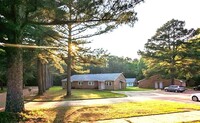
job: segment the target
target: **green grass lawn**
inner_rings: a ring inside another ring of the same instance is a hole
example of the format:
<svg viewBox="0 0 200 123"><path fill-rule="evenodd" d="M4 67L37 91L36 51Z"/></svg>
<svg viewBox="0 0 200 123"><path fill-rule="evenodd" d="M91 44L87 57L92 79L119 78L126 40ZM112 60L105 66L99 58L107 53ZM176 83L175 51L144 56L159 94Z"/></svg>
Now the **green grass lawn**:
<svg viewBox="0 0 200 123"><path fill-rule="evenodd" d="M70 97L64 98L64 97L66 94L66 90L62 89L62 87L56 86L55 86L51 88L44 93L45 94L41 96L27 97L24 99L27 101L56 101L73 100L77 100L92 99L109 98L116 98L121 97L125 97L127 96L123 94L119 94L113 93L110 91L102 91L94 89L72 89L72 96Z"/></svg>
<svg viewBox="0 0 200 123"><path fill-rule="evenodd" d="M136 87L126 87L126 89L120 90L116 90L119 91L147 91L152 90L154 89L149 89Z"/></svg>
<svg viewBox="0 0 200 123"><path fill-rule="evenodd" d="M46 110L40 111L47 115L47 119L51 120L49 121L64 122L68 122L73 121L71 122L89 121L93 121L109 119L124 118L139 116L162 114L178 112L182 112L196 110L200 110L200 106L196 105L180 103L165 101L146 101L142 102L136 102L122 103L106 105L88 106L70 107L66 107Z"/></svg>
<svg viewBox="0 0 200 123"><path fill-rule="evenodd" d="M125 118L139 116L143 116L159 114L165 114L179 112L184 112L189 111L200 110L200 106L198 105L181 103L166 101L151 100L149 101L139 102L135 102L121 103L104 105L86 106L65 107L56 108L50 109L36 110L28 111L24 113L21 114L21 118L22 116L24 120L39 122L42 123L51 122L49 123L56 122L54 123L67 122L65 123L70 122L93 121L110 119ZM0 112L0 117L3 117L4 112L2 112L1 114ZM4 117L9 117L9 115L5 115ZM193 123L197 123L199 121L195 122Z"/></svg>

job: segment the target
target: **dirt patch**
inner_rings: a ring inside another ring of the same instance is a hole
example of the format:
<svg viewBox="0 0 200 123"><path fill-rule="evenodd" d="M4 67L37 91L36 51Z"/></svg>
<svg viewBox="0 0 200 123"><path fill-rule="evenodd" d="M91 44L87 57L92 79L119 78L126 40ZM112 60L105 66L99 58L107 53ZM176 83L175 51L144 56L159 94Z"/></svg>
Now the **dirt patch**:
<svg viewBox="0 0 200 123"><path fill-rule="evenodd" d="M84 117L83 118L87 117L88 121L95 121L100 117L102 117L102 114L100 113L82 113L80 117Z"/></svg>
<svg viewBox="0 0 200 123"><path fill-rule="evenodd" d="M177 108L183 110L184 112L191 111L197 111L192 108Z"/></svg>
<svg viewBox="0 0 200 123"><path fill-rule="evenodd" d="M107 109L111 107L108 106L98 106L94 107L85 107L75 110L71 113L66 116L65 119L67 119L68 123L70 121L71 123L71 119L76 119L77 123L79 121L81 121L81 119L87 117L87 120L90 121L96 121L96 120L100 118L98 117L102 117L102 114L97 112L99 111L97 110L102 109ZM92 113L90 112L95 112L95 111L98 113Z"/></svg>
<svg viewBox="0 0 200 123"><path fill-rule="evenodd" d="M29 91L29 87L28 87L24 89L23 90L23 95L25 96L29 96L33 94L37 93L38 89L37 87L31 87L31 91ZM5 93L1 93L0 96L0 111L3 111L5 107L6 99L6 91Z"/></svg>

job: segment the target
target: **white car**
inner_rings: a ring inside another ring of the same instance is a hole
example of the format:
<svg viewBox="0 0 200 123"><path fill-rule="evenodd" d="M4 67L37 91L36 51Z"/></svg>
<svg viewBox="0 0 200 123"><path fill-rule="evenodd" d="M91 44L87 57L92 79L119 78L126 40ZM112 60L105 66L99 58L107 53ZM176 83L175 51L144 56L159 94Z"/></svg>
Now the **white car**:
<svg viewBox="0 0 200 123"><path fill-rule="evenodd" d="M200 101L200 93L195 93L191 95L191 99L194 101Z"/></svg>

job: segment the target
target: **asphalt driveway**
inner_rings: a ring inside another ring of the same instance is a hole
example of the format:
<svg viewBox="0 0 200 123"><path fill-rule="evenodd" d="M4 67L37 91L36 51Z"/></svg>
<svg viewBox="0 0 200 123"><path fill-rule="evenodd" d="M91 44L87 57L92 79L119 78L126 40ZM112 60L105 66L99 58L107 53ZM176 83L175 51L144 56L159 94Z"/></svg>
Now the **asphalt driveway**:
<svg viewBox="0 0 200 123"><path fill-rule="evenodd" d="M163 91L165 90L160 90L144 91L114 91L115 93L119 93L126 94L129 98L133 97L131 98L135 98L152 99L164 100L173 101L179 102L190 103L195 103L200 105L200 102L195 102L190 99L190 95L193 93L200 93L200 91L194 91L189 89L182 93L168 92Z"/></svg>

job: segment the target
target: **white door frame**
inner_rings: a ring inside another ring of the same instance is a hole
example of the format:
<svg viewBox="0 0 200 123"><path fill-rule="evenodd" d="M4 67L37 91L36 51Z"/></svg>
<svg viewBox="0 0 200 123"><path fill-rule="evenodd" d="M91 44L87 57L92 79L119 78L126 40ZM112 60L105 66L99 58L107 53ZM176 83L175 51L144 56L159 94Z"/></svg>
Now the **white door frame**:
<svg viewBox="0 0 200 123"><path fill-rule="evenodd" d="M154 85L155 89L157 89L159 88L158 82L155 82L155 87Z"/></svg>
<svg viewBox="0 0 200 123"><path fill-rule="evenodd" d="M163 82L159 82L159 88L162 89L163 87Z"/></svg>
<svg viewBox="0 0 200 123"><path fill-rule="evenodd" d="M105 89L105 82L100 82L100 89L103 90Z"/></svg>

